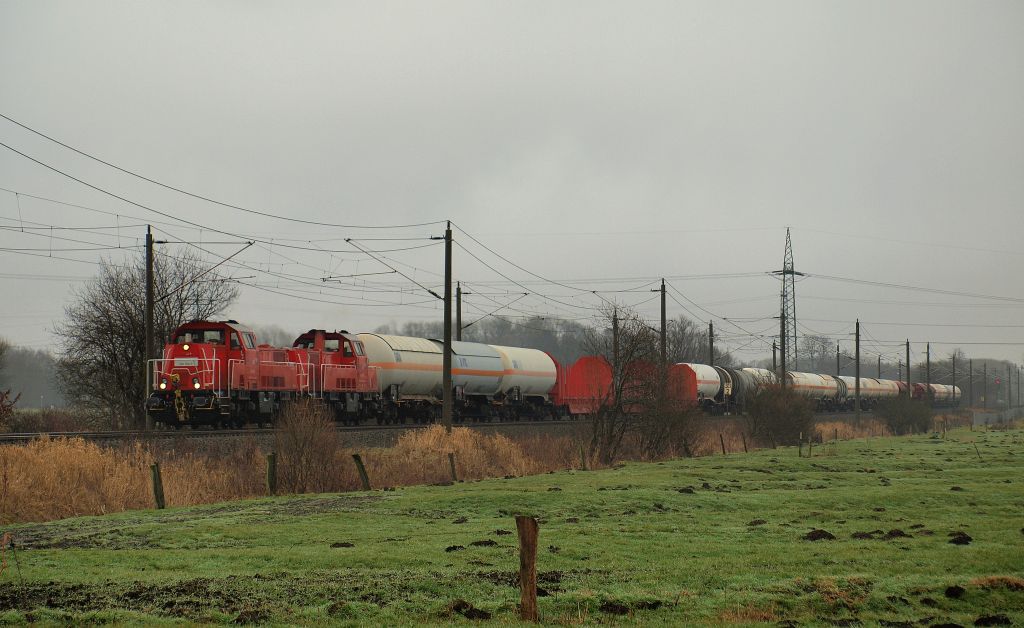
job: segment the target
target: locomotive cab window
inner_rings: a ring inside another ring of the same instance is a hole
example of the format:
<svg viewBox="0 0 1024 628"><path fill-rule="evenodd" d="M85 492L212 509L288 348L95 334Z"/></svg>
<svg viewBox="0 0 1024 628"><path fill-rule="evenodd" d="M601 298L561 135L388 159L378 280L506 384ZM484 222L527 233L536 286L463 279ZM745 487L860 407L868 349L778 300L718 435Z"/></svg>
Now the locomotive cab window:
<svg viewBox="0 0 1024 628"><path fill-rule="evenodd" d="M247 348L251 349L255 348L255 343L253 334L249 333L243 334L244 343Z"/></svg>
<svg viewBox="0 0 1024 628"><path fill-rule="evenodd" d="M238 334L232 332L230 335L231 350L237 350L241 348L241 344L238 337Z"/></svg>
<svg viewBox="0 0 1024 628"><path fill-rule="evenodd" d="M351 343L346 341L343 346L343 353L344 357L353 357L354 353L352 348Z"/></svg>
<svg viewBox="0 0 1024 628"><path fill-rule="evenodd" d="M357 356L362 356L364 355L364 351L362 343L358 341L354 343L355 347L355 351Z"/></svg>
<svg viewBox="0 0 1024 628"><path fill-rule="evenodd" d="M202 332L203 336L202 342L210 344L224 344L223 330L205 330Z"/></svg>
<svg viewBox="0 0 1024 628"><path fill-rule="evenodd" d="M333 352L337 352L339 348L339 339L325 339L324 346L325 351Z"/></svg>

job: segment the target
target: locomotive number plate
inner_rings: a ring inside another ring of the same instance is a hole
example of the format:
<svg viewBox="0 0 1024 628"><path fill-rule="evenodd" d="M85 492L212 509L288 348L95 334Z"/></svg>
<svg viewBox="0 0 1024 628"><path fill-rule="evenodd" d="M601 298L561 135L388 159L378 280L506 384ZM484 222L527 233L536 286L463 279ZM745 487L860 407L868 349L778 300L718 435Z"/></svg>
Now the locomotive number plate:
<svg viewBox="0 0 1024 628"><path fill-rule="evenodd" d="M198 366L198 358L174 358L174 367L194 367Z"/></svg>

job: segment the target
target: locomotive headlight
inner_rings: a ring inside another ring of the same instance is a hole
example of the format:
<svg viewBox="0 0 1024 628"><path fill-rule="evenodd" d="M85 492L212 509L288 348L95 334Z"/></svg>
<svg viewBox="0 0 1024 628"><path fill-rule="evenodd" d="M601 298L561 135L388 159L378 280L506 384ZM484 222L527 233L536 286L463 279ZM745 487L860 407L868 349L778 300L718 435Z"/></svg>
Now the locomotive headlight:
<svg viewBox="0 0 1024 628"><path fill-rule="evenodd" d="M198 378L193 378L193 387L198 390L201 386L200 382Z"/></svg>
<svg viewBox="0 0 1024 628"><path fill-rule="evenodd" d="M167 387L167 380L166 378L162 378L160 382L159 387L161 390L165 390Z"/></svg>
<svg viewBox="0 0 1024 628"><path fill-rule="evenodd" d="M185 351L187 351L190 349L190 345L186 343L182 345L182 349Z"/></svg>

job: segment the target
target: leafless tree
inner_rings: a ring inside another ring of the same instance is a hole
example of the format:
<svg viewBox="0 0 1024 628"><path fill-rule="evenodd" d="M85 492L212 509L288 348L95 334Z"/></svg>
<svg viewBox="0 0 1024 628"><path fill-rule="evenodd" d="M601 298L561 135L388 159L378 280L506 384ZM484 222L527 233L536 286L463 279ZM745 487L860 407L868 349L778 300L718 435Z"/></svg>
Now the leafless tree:
<svg viewBox="0 0 1024 628"><path fill-rule="evenodd" d="M5 359L7 352L11 349L11 344L4 338L0 337L0 383L2 383L3 372L6 365Z"/></svg>
<svg viewBox="0 0 1024 628"><path fill-rule="evenodd" d="M73 303L65 307L65 319L53 330L59 339L58 382L70 404L109 413L119 426L141 426L144 420L143 403L147 392L145 388L145 263L140 259L136 264L126 265L103 261L98 276L73 293ZM228 306L237 297L238 289L194 254L185 251L173 256L162 254L156 257L154 268L156 302L154 314L155 343L161 347L176 326L192 319L210 318Z"/></svg>
<svg viewBox="0 0 1024 628"><path fill-rule="evenodd" d="M666 335L668 362L673 363L689 362L707 364L709 358L708 353L710 346L708 335L710 331L707 327L681 315L677 319L668 321ZM715 346L714 364L722 366L731 365L732 361L731 355Z"/></svg>
<svg viewBox="0 0 1024 628"><path fill-rule="evenodd" d="M799 369L804 372L823 373L833 373L835 369L835 345L829 337L815 335L804 335L801 339L801 348L799 362Z"/></svg>
<svg viewBox="0 0 1024 628"><path fill-rule="evenodd" d="M8 420L14 411L14 406L18 401L20 394L12 396L11 391L0 389L0 427L6 425ZM5 357L11 346L7 340L0 338L0 375L2 375L5 364ZM2 383L3 379L0 379L0 383Z"/></svg>
<svg viewBox="0 0 1024 628"><path fill-rule="evenodd" d="M612 367L612 385L599 409L591 416L590 454L604 464L612 463L620 451L626 435L638 427L643 416L654 408L660 385L658 335L637 312L624 308L609 305L601 313L597 328L587 334L586 342L589 353L603 356Z"/></svg>

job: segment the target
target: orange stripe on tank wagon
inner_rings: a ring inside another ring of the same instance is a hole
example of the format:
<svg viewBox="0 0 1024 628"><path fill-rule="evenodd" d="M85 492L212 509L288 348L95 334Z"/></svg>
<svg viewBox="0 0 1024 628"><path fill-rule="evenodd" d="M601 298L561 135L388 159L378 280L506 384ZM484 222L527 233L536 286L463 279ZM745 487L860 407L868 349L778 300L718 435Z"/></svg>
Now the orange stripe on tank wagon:
<svg viewBox="0 0 1024 628"><path fill-rule="evenodd" d="M556 377L556 371L529 371L513 369L506 369L501 371L493 370L467 369L453 368L451 373L461 375L493 377L504 375L516 375L530 377ZM441 372L443 365L412 363L382 362L380 363L370 363L371 366L387 370L432 371Z"/></svg>

